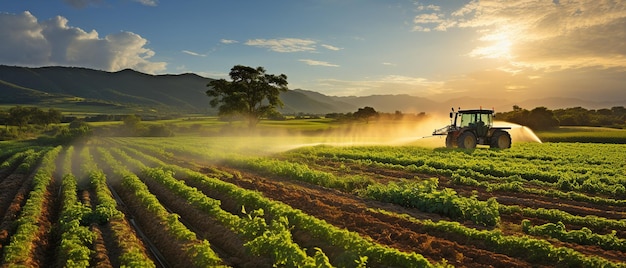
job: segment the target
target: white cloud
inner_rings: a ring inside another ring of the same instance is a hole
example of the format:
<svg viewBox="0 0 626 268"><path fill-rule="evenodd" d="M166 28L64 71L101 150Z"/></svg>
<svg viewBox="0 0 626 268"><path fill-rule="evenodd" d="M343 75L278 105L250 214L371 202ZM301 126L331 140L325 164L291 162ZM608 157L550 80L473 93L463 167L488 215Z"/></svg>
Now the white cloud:
<svg viewBox="0 0 626 268"><path fill-rule="evenodd" d="M441 9L440 6L434 5L427 5L418 4L416 9L419 11L425 10L429 10L438 11Z"/></svg>
<svg viewBox="0 0 626 268"><path fill-rule="evenodd" d="M267 48L272 51L277 52L281 52L285 53L290 52L312 52L316 50L315 46L316 42L312 40L307 39L289 38L284 38L282 39L255 39L249 40L244 44L251 46L255 46Z"/></svg>
<svg viewBox="0 0 626 268"><path fill-rule="evenodd" d="M195 52L187 50L182 50L181 52L186 54L194 56L203 57L207 56L206 54L202 54Z"/></svg>
<svg viewBox="0 0 626 268"><path fill-rule="evenodd" d="M157 6L158 1L156 0L132 0L146 6Z"/></svg>
<svg viewBox="0 0 626 268"><path fill-rule="evenodd" d="M227 44L233 44L238 43L238 41L229 39L222 39L221 38L220 43Z"/></svg>
<svg viewBox="0 0 626 268"><path fill-rule="evenodd" d="M131 32L122 32L111 34L101 38L95 30L88 32L76 27L69 26L66 18L60 16L40 22L29 11L18 14L0 13L0 36L4 37L0 45L0 63L7 64L34 66L52 65L77 66L113 71L129 68L148 73L155 73L165 70L166 62L153 62L149 59L154 56L155 52L145 47L148 41L140 36Z"/></svg>
<svg viewBox="0 0 626 268"><path fill-rule="evenodd" d="M298 60L307 64L307 65L318 66L335 67L339 67L339 65L338 65L323 61L319 61L310 59L300 59Z"/></svg>
<svg viewBox="0 0 626 268"><path fill-rule="evenodd" d="M417 15L414 19L414 23L419 24L434 23L438 23L443 21L440 17L440 15L435 13L430 13L432 14L423 14Z"/></svg>
<svg viewBox="0 0 626 268"><path fill-rule="evenodd" d="M342 48L337 47L330 45L326 44L322 44L321 46L329 50L338 51L338 50L342 50Z"/></svg>
<svg viewBox="0 0 626 268"><path fill-rule="evenodd" d="M413 31L429 32L432 30L434 25L434 30L445 31L449 27L454 25L455 23L451 21L442 19L444 15L435 13L428 14L420 14L414 17L413 23L417 24L413 27Z"/></svg>
<svg viewBox="0 0 626 268"><path fill-rule="evenodd" d="M417 25L413 27L413 31L426 32L430 32L431 30L430 28L424 27L420 25Z"/></svg>

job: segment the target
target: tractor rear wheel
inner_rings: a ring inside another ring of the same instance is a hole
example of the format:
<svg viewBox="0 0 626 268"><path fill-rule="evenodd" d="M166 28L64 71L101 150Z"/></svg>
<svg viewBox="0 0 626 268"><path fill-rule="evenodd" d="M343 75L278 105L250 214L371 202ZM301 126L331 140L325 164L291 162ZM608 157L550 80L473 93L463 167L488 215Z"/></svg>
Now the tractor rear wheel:
<svg viewBox="0 0 626 268"><path fill-rule="evenodd" d="M499 130L500 131L495 131L491 139L490 146L491 148L495 148L506 149L511 147L511 137L509 133L508 132Z"/></svg>
<svg viewBox="0 0 626 268"><path fill-rule="evenodd" d="M466 131L459 136L457 140L457 144L459 148L471 149L475 148L477 143L476 136L470 131Z"/></svg>

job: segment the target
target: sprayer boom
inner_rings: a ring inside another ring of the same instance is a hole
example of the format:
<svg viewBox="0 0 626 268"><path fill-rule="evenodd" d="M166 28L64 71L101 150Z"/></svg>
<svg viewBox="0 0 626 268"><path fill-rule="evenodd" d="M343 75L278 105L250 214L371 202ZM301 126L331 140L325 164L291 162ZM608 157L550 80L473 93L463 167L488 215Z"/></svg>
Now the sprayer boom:
<svg viewBox="0 0 626 268"><path fill-rule="evenodd" d="M436 129L433 131L432 135L447 135L449 131L449 129L453 126L449 125L442 128Z"/></svg>

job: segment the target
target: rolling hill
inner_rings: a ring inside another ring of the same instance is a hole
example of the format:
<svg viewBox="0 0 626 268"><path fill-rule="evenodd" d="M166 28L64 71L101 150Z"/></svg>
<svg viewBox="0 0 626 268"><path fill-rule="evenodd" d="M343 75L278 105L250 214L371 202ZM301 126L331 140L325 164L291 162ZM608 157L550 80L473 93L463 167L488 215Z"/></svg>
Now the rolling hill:
<svg viewBox="0 0 626 268"><path fill-rule="evenodd" d="M151 75L127 69L116 72L111 72L75 67L41 67L37 68L0 65L0 105L33 105L58 108L65 111L79 110L83 109L101 111L104 106L108 113L126 113L130 111L150 111L160 113L203 113L214 114L216 110L209 107L209 99L206 95L207 85L212 79L190 73L175 75ZM533 99L514 103L503 100L488 100L463 97L445 101L437 101L409 95L383 95L338 97L325 95L314 91L295 89L281 94L284 106L280 111L285 114L307 113L312 114L340 113L353 112L362 107L369 106L381 112L391 112L399 111L407 113L447 113L450 107L474 108L484 104L486 108L495 108L499 111L510 111L515 104L525 108L544 106L553 109L580 106L590 109L603 108L619 105L624 105L625 101L617 101L613 103L601 103L570 98L557 98Z"/></svg>

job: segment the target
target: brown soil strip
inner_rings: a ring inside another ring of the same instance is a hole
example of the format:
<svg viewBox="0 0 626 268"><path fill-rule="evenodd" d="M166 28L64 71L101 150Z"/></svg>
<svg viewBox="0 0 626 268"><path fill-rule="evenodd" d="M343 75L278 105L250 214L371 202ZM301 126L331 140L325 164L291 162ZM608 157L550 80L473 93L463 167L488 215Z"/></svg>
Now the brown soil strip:
<svg viewBox="0 0 626 268"><path fill-rule="evenodd" d="M524 261L456 242L427 233L415 224L400 218L390 217L368 210L371 205L356 197L333 190L294 182L279 182L239 171L243 176L236 176L230 182L244 188L259 191L269 198L283 202L308 214L326 221L340 228L344 228L370 238L379 243L407 252L415 252L423 255L433 262L438 262L445 258L451 264L461 267L479 267L490 266L525 267L531 265ZM202 190L209 196L221 195L209 190L201 185L192 185ZM222 203L229 203L228 197L220 196ZM334 252L326 252L330 259Z"/></svg>
<svg viewBox="0 0 626 268"><path fill-rule="evenodd" d="M169 209L180 216L181 222L191 225L187 227L196 233L199 239L206 239L227 265L238 267L272 267L272 263L270 259L265 257L252 256L243 245L245 242L235 233L212 218L190 204L184 199L176 195L166 188L150 179L143 179L146 184L149 188L150 192L157 196L162 204Z"/></svg>
<svg viewBox="0 0 626 268"><path fill-rule="evenodd" d="M51 230L57 230L57 224L60 212L61 205L58 195L60 183L52 177L45 194L41 217L38 221L39 229L37 237L34 243L33 255L31 257L33 263L28 265L32 267L50 267L55 263L56 255L56 249L60 235L55 232L51 232Z"/></svg>
<svg viewBox="0 0 626 268"><path fill-rule="evenodd" d="M3 247L9 244L11 235L16 231L15 228L14 223L27 199L31 186L32 176L27 178L23 175L19 174L14 174L9 176L3 183L10 181L9 188L1 188L4 190L0 192L0 206L4 208L0 225L0 253L3 253Z"/></svg>
<svg viewBox="0 0 626 268"><path fill-rule="evenodd" d="M94 223L90 224L90 229L96 236L91 248L94 251L91 257L90 264L93 267L112 267L104 237L102 229L98 224ZM91 200L91 196L94 194L87 190L79 190L78 199L84 204L90 207L92 211L96 208Z"/></svg>

